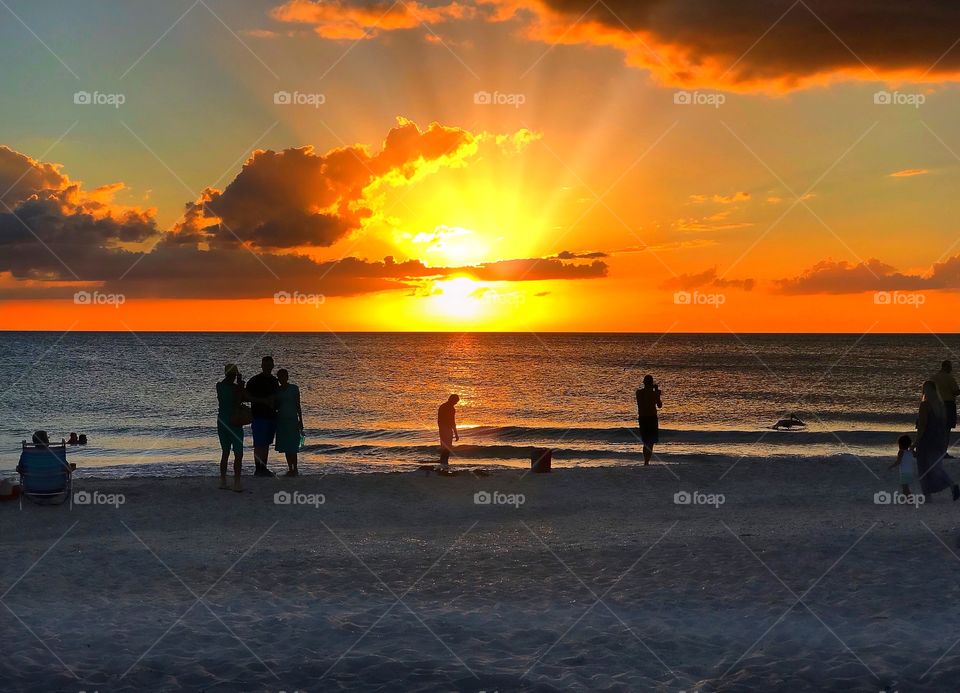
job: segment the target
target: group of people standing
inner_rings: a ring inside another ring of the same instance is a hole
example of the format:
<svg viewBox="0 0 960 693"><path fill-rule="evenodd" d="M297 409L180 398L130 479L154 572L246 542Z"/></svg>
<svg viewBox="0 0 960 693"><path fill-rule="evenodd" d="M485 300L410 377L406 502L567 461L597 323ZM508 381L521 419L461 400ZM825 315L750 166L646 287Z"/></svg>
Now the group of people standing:
<svg viewBox="0 0 960 693"><path fill-rule="evenodd" d="M919 482L921 491L928 501L933 494L950 488L955 501L960 499L960 485L956 484L944 468L942 461L951 457L948 452L951 432L957 425L957 397L960 393L960 388L952 372L952 362L943 360L940 370L930 379L924 382L918 415L916 440L912 442L909 436L901 436L898 442L900 450L895 466L899 466L901 487L905 495L911 495L910 484Z"/></svg>
<svg viewBox="0 0 960 693"><path fill-rule="evenodd" d="M255 462L254 476L276 476L267 465L270 447L275 444L276 451L285 454L288 467L287 476L298 476L298 453L303 444L303 419L299 388L290 381L287 369L280 369L273 375L275 365L272 356L264 356L261 362L261 372L245 382L236 364L229 363L224 366L224 378L216 384L218 407L217 429L222 453L220 464L220 488L228 490L227 471L230 452L234 454L234 475L232 489L240 493L243 452L244 426L251 425Z"/></svg>
<svg viewBox="0 0 960 693"><path fill-rule="evenodd" d="M220 464L220 487L227 489L227 471L230 452L234 454L233 490L242 491L240 480L243 455L244 426L251 425L255 460L254 476L276 476L267 466L270 446L275 442L277 451L285 454L288 467L287 476L298 476L298 453L303 445L303 418L299 388L289 381L289 372L282 368L273 376L274 359L266 355L261 361L261 372L245 382L236 364L225 364L223 379L216 386L218 405L218 432L222 453ZM942 461L951 457L948 452L951 432L958 423L957 404L960 388L952 372L952 362L943 360L940 370L924 383L918 415L916 441L905 435L898 439L900 451L893 465L899 467L901 485L904 495L911 495L910 485L919 482L924 497L950 488L955 501L960 499L960 488L945 470ZM655 445L659 442L658 410L663 407L661 390L651 375L644 375L642 387L636 390L639 432L643 447L644 465L649 465ZM437 421L440 443L440 467L447 471L454 442L459 440L456 419L456 406L461 399L454 393L438 408Z"/></svg>

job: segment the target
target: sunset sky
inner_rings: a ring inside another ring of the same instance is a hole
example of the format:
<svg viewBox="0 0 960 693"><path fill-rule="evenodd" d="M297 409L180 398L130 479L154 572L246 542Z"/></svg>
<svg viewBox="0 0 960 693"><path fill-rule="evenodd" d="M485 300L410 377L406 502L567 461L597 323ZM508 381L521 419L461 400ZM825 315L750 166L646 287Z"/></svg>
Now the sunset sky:
<svg viewBox="0 0 960 693"><path fill-rule="evenodd" d="M941 1L783 0L475 0L463 2L144 1L3 0L0 4L0 329L109 330L433 330L956 332L960 318L960 128L960 4Z"/></svg>

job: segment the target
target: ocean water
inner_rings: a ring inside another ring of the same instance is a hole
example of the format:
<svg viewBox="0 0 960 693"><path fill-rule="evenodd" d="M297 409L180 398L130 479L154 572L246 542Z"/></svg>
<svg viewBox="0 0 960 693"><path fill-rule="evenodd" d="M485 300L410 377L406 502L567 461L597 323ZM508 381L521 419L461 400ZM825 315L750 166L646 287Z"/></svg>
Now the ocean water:
<svg viewBox="0 0 960 693"><path fill-rule="evenodd" d="M245 377L255 375L263 354L271 354L301 388L307 439L300 466L305 472L407 470L436 460L436 408L452 391L460 394L461 445L453 462L475 466L528 466L530 445L554 448L555 466L636 464L640 458L634 392L646 372L654 375L663 390L660 459L821 458L876 458L894 455L896 435L913 430L921 383L960 348L960 337L823 335L370 334L142 333L0 333L0 470L16 466L20 441L43 428L56 440L73 432L88 434L90 445L71 449L70 459L86 472L104 476L213 474L218 458L215 385L226 362L238 362ZM807 431L773 432L769 426L793 410L809 423ZM280 455L272 453L275 470L284 466ZM252 467L252 449L245 460Z"/></svg>

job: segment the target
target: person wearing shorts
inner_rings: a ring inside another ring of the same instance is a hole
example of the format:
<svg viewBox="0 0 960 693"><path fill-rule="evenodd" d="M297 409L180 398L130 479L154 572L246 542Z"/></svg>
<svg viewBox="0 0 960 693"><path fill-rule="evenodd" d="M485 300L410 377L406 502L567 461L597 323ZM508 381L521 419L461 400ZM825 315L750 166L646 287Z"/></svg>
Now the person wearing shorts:
<svg viewBox="0 0 960 693"><path fill-rule="evenodd" d="M275 441L277 418L275 395L279 387L279 380L273 375L274 363L272 356L264 356L261 363L261 372L248 380L246 388L251 403L252 417L251 427L253 440L255 463L254 476L276 476L268 469L267 462L270 448Z"/></svg>

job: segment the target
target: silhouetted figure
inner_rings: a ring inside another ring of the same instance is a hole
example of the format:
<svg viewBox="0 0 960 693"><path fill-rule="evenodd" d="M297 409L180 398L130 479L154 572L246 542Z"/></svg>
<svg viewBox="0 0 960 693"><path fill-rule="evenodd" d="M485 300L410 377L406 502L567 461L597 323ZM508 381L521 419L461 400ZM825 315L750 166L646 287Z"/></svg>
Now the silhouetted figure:
<svg viewBox="0 0 960 693"><path fill-rule="evenodd" d="M944 404L947 422L948 450L950 430L956 428L958 421L956 397L960 392L956 379L952 373L952 364L950 360L944 360L939 371L931 378L936 384L938 392ZM952 458L950 454L946 453L945 458Z"/></svg>
<svg viewBox="0 0 960 693"><path fill-rule="evenodd" d="M80 434L78 438L78 441L79 445L84 446L82 445L87 445L88 441L86 434Z"/></svg>
<svg viewBox="0 0 960 693"><path fill-rule="evenodd" d="M459 436L456 424L456 412L455 408L460 399L458 395L452 394L445 403L438 408L438 415L437 420L441 447L440 460L441 467L446 470L449 466L449 459L452 449L454 441L459 441Z"/></svg>
<svg viewBox="0 0 960 693"><path fill-rule="evenodd" d="M939 395L936 383L929 379L923 384L922 396L917 423L917 437L915 445L918 472L922 490L927 500L935 493L952 487L953 500L960 499L960 487L955 484L944 468L942 462L945 455L949 432L945 407Z"/></svg>
<svg viewBox="0 0 960 693"><path fill-rule="evenodd" d="M277 422L275 395L279 387L279 382L273 374L274 362L272 356L264 356L261 363L261 372L249 379L246 388L247 394L252 406L252 432L255 462L254 476L276 476L267 466L269 450L275 439Z"/></svg>
<svg viewBox="0 0 960 693"><path fill-rule="evenodd" d="M648 466L652 456L654 445L659 442L659 434L658 411L663 406L659 387L654 381L652 375L644 375L642 388L637 389L636 394L638 413L638 422L643 449L644 464Z"/></svg>
<svg viewBox="0 0 960 693"><path fill-rule="evenodd" d="M899 451L896 459L890 468L899 467L899 478L901 485L901 490L904 496L911 496L911 490L910 485L916 482L917 472L917 462L912 450L912 441L909 435L901 435L898 439L898 445Z"/></svg>
<svg viewBox="0 0 960 693"><path fill-rule="evenodd" d="M277 373L279 385L275 398L277 415L276 450L285 454L288 466L287 476L298 476L298 452L301 446L301 439L304 427L303 422L299 387L289 382L289 375L287 369L280 369Z"/></svg>
<svg viewBox="0 0 960 693"><path fill-rule="evenodd" d="M802 428L806 427L806 425L795 413L791 413L787 418L778 420L772 427L775 430Z"/></svg>
<svg viewBox="0 0 960 693"><path fill-rule="evenodd" d="M234 476L232 490L236 492L242 492L241 481L244 433L240 407L245 398L244 383L237 366L231 363L224 366L224 378L216 384L216 391L218 404L217 429L221 449L220 470L220 488L225 490L229 488L227 482L227 468L231 449L234 455Z"/></svg>
<svg viewBox="0 0 960 693"><path fill-rule="evenodd" d="M72 446L75 445L79 445L79 440L76 432L71 432L69 435L69 439L67 440L67 444Z"/></svg>

